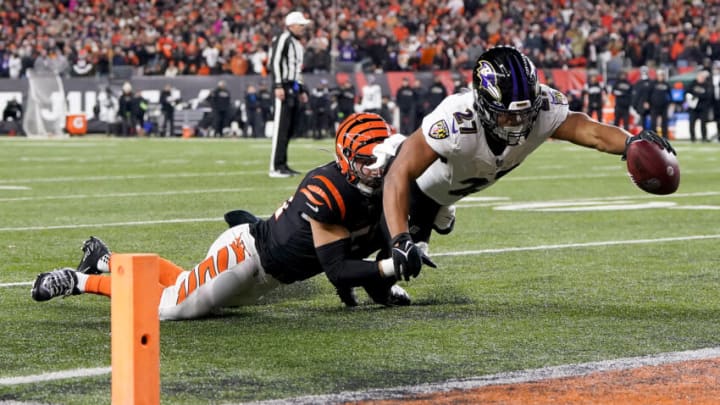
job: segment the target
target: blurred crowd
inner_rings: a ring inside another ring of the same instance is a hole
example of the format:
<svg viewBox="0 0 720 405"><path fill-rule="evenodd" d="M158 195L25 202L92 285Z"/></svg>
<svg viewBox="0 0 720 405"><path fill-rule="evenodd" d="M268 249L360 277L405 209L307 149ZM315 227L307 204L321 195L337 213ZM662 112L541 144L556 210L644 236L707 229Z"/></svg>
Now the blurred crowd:
<svg viewBox="0 0 720 405"><path fill-rule="evenodd" d="M283 19L289 10L301 10L314 21L305 38L305 71L318 73L349 66L359 66L368 72L470 68L479 54L496 43L512 44L528 53L540 68L569 67L600 68L603 63L613 60L625 67L649 66L669 69L699 65L705 60L720 60L720 0L641 0L633 1L509 0L410 0L307 0L303 1L241 0L208 1L202 0L129 0L121 2L98 0L79 1L5 0L0 3L0 77L20 78L27 68L46 69L68 76L104 75L120 65L133 69L133 74L158 75L264 74L268 48L272 37L283 28Z"/></svg>

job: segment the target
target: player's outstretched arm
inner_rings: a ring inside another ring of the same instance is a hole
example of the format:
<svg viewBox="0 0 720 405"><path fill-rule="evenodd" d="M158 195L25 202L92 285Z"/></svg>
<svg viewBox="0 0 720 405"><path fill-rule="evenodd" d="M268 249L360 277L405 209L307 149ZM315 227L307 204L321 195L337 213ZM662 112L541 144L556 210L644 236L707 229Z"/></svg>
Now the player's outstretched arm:
<svg viewBox="0 0 720 405"><path fill-rule="evenodd" d="M632 136L629 132L619 127L613 125L601 123L592 119L585 113L571 111L563 123L557 129L553 134L551 138L569 141L578 145L593 148L599 151L619 155L624 153L627 139Z"/></svg>

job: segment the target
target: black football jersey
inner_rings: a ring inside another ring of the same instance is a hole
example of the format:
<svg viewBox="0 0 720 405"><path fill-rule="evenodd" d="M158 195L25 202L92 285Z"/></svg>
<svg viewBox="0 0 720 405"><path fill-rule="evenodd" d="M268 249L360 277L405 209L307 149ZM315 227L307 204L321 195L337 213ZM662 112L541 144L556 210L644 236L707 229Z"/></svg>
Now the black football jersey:
<svg viewBox="0 0 720 405"><path fill-rule="evenodd" d="M308 278L323 272L315 251L310 224L304 217L308 217L322 223L342 225L351 232L351 252L347 258L362 259L384 246L384 239L379 222L382 212L382 195L366 196L348 182L335 163L331 162L310 171L301 182L293 196L289 199L269 218L255 224L251 227L262 265L266 272L283 283L290 283Z"/></svg>

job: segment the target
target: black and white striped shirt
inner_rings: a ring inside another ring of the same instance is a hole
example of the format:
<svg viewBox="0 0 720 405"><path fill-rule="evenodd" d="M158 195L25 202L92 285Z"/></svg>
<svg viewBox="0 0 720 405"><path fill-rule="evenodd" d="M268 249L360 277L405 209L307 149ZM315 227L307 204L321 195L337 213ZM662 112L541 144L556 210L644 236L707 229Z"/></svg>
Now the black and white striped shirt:
<svg viewBox="0 0 720 405"><path fill-rule="evenodd" d="M276 88L284 85L296 83L302 85L303 81L302 76L302 71L304 50L302 45L298 39L294 37L290 31L286 30L283 33L273 39L273 43L270 54L270 66L273 78L273 86Z"/></svg>

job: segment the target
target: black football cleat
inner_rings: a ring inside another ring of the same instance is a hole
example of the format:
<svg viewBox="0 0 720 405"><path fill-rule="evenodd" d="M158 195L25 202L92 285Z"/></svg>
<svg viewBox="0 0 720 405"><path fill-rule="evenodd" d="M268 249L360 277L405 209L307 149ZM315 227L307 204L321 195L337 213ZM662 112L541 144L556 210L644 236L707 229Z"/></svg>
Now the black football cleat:
<svg viewBox="0 0 720 405"><path fill-rule="evenodd" d="M41 302L50 300L55 297L81 294L77 287L77 277L74 270L70 268L63 268L39 274L32 286L31 293L33 300Z"/></svg>
<svg viewBox="0 0 720 405"><path fill-rule="evenodd" d="M86 274L99 274L103 272L98 267L98 262L103 259L107 265L108 259L109 261L110 250L104 242L98 238L92 236L84 242L82 248L83 256L77 268L77 271Z"/></svg>

